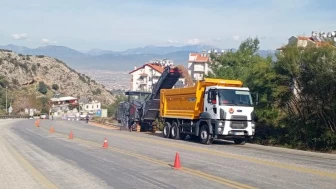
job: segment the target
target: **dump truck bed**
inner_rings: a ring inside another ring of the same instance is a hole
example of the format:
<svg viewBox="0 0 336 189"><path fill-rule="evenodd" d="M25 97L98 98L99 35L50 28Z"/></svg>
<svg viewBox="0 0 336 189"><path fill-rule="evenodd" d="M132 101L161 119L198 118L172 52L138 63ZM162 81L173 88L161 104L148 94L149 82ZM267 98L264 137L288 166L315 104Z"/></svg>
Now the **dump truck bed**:
<svg viewBox="0 0 336 189"><path fill-rule="evenodd" d="M196 82L195 86L191 87L184 88L170 89L162 89L160 93L160 117L165 118L170 118L191 119L198 119L201 113L204 112L204 91L207 86L217 86L238 87L242 87L242 81L232 80L214 79L204 78L206 79Z"/></svg>

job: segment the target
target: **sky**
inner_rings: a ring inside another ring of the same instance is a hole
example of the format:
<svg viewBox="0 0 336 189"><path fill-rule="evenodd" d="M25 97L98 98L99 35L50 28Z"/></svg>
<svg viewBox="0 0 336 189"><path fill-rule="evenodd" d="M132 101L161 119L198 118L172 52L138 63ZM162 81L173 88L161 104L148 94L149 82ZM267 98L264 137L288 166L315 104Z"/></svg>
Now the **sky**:
<svg viewBox="0 0 336 189"><path fill-rule="evenodd" d="M311 31L319 31L330 32L336 30L336 0L330 0L319 1L315 0L212 0L90 0L10 0L0 0L0 14L1 18L0 35L0 45L12 44L34 48L45 45L56 45L65 46L82 51L87 51L94 48L117 51L150 45L163 46L180 46L192 44L204 44L213 45L223 49L230 48L237 48L242 41L249 37L259 37L261 49L275 49L287 43L288 38L294 35L311 35Z"/></svg>

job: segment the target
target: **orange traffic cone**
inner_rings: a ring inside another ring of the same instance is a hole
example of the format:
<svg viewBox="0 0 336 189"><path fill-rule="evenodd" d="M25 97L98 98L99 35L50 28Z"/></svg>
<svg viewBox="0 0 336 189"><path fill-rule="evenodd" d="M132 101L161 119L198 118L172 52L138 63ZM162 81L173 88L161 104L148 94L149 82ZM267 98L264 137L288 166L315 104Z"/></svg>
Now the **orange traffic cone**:
<svg viewBox="0 0 336 189"><path fill-rule="evenodd" d="M181 168L179 154L177 151L175 159L174 166L173 168L176 169L180 169Z"/></svg>
<svg viewBox="0 0 336 189"><path fill-rule="evenodd" d="M38 118L35 122L35 126L38 127L40 126L40 122Z"/></svg>
<svg viewBox="0 0 336 189"><path fill-rule="evenodd" d="M69 135L69 139L73 139L73 132L71 131Z"/></svg>
<svg viewBox="0 0 336 189"><path fill-rule="evenodd" d="M50 128L50 133L54 133L54 129L52 125Z"/></svg>
<svg viewBox="0 0 336 189"><path fill-rule="evenodd" d="M108 148L108 143L106 137L105 137L103 145L103 148Z"/></svg>

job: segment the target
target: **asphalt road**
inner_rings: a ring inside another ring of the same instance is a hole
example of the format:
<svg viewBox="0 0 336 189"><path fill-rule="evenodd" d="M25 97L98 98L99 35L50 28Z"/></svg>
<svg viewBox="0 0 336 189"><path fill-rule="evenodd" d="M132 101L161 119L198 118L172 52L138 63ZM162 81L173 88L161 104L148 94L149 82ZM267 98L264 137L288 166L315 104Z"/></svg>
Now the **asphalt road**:
<svg viewBox="0 0 336 189"><path fill-rule="evenodd" d="M186 141L166 139L159 134L130 132L96 127L83 122L56 120L41 120L41 127L35 127L34 120L0 120L0 188L49 188L142 188L146 189L155 188L203 188L293 188L297 189L302 188L336 188L336 155L307 152L248 144L242 146L220 141L208 146L192 141ZM172 168L176 153L179 154L182 168L178 170ZM108 142L108 148L102 148L105 137ZM68 139L70 131L74 133L74 139ZM52 125L54 132L49 132Z"/></svg>

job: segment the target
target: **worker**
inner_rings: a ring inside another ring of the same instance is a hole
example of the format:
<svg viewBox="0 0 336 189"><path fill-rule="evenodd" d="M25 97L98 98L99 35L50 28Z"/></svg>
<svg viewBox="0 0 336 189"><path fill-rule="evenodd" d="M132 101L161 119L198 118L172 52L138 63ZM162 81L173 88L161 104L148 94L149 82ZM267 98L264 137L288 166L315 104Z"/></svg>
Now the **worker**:
<svg viewBox="0 0 336 189"><path fill-rule="evenodd" d="M90 122L89 121L89 115L87 113L86 118L86 123Z"/></svg>

